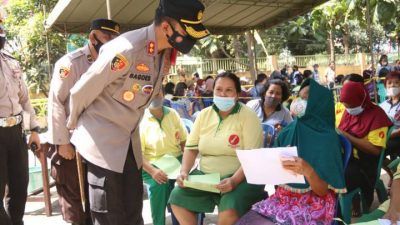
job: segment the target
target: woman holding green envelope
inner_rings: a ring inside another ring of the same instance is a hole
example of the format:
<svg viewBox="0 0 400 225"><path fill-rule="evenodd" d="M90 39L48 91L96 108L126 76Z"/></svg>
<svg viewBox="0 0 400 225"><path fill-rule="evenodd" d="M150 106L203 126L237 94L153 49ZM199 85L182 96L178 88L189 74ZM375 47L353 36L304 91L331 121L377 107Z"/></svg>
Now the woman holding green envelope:
<svg viewBox="0 0 400 225"><path fill-rule="evenodd" d="M182 156L183 148L186 140L187 132L185 127L181 121L178 113L173 109L163 106L163 96L161 92L153 98L149 108L145 112L140 125L140 133L143 156L143 181L148 187L151 210L153 222L154 225L165 225L165 211L170 194L174 186L175 180L170 180L177 178L168 176L175 176L168 173L168 169L176 165L179 167Z"/></svg>
<svg viewBox="0 0 400 225"><path fill-rule="evenodd" d="M334 103L332 93L327 89L311 79L303 81L298 97L291 105L291 111L297 118L283 130L278 137L276 147L297 146L299 157L295 157L290 160L282 159L282 164L284 168L297 174L304 175L307 184L291 184L279 185L274 195L253 205L252 210L240 219L236 225L266 225L270 224L301 225L311 224L330 225L334 217L336 200L336 193L342 193L346 192L342 162L340 142L334 126Z"/></svg>
<svg viewBox="0 0 400 225"><path fill-rule="evenodd" d="M181 172L177 179L179 187L175 187L171 194L169 202L176 217L181 225L197 225L196 212L213 212L217 204L219 210L218 224L230 225L235 223L239 217L249 210L252 204L262 199L264 186L247 184L246 180L235 151L237 149L256 149L262 146L263 135L261 125L257 116L251 109L238 101L238 97L241 92L240 81L236 74L225 72L218 75L214 84L214 105L202 110L195 121L194 126L187 140L183 157ZM186 187L183 182L191 179L189 175L198 175L203 174L212 175L216 173L221 176L221 181L213 186L220 193L209 192ZM190 169L194 166L195 160L198 155L200 156L199 168L190 173Z"/></svg>

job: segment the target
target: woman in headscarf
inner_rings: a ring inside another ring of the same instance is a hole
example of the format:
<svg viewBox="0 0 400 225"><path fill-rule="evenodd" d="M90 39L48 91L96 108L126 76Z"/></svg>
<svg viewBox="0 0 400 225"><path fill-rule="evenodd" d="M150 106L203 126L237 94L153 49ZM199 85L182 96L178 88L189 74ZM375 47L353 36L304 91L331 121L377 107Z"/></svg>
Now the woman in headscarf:
<svg viewBox="0 0 400 225"><path fill-rule="evenodd" d="M278 137L277 142L277 147L297 146L299 157L295 157L291 160L283 160L282 164L284 168L305 177L306 184L289 184L279 185L274 195L264 200L253 205L252 210L245 215L236 225L298 224L296 225L315 224L331 224L335 211L336 193L343 193L346 191L345 186L340 144L339 139L334 126L334 106L333 95L328 89L323 87L311 79L307 79L302 85L299 94L299 98L292 103L291 110L296 116L296 119L284 129Z"/></svg>
<svg viewBox="0 0 400 225"><path fill-rule="evenodd" d="M348 192L360 187L366 200L367 207L370 206L373 200L373 194L380 152L386 147L386 143L388 128L392 123L380 107L372 103L362 83L347 81L344 85L341 91L340 100L346 108L338 128L341 132L351 143L354 149L345 173L346 185ZM358 217L359 211L359 203L356 197L353 201L353 215Z"/></svg>

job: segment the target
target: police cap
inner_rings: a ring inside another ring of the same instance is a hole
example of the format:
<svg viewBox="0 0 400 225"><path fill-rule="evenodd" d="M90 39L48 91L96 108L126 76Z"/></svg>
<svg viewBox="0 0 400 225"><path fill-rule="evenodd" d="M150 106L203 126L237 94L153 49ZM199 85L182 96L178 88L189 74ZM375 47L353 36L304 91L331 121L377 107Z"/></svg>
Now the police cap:
<svg viewBox="0 0 400 225"><path fill-rule="evenodd" d="M104 19L95 19L97 20L93 20L91 24L90 30L99 30L113 33L119 35L120 33L120 25L116 22L112 20Z"/></svg>
<svg viewBox="0 0 400 225"><path fill-rule="evenodd" d="M210 33L205 27L202 23L203 15L205 7L199 0L160 0L160 4L158 10L160 10L162 15L172 18L178 21L181 25L188 35L195 39L200 39L205 37L209 35Z"/></svg>

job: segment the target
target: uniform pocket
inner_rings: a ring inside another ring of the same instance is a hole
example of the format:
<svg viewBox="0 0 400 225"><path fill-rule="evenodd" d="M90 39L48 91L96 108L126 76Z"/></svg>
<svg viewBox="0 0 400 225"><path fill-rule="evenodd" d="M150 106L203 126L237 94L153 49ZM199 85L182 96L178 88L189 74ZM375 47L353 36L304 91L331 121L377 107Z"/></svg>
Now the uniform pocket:
<svg viewBox="0 0 400 225"><path fill-rule="evenodd" d="M99 213L106 213L108 212L107 205L107 196L105 188L105 184L106 180L104 175L100 177L94 174L90 171L88 171L88 177L87 177L89 185L89 197L90 207L91 211Z"/></svg>

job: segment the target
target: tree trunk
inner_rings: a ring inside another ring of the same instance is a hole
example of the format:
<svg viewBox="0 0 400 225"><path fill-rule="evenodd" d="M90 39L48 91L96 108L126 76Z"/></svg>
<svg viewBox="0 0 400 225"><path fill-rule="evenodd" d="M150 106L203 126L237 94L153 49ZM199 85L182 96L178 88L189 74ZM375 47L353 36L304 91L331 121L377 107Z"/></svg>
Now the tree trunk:
<svg viewBox="0 0 400 225"><path fill-rule="evenodd" d="M240 36L238 35L233 35L233 43L235 58L236 65L235 66L236 70L240 70L241 67L239 63L240 55L239 50L241 46L240 42L239 41Z"/></svg>
<svg viewBox="0 0 400 225"><path fill-rule="evenodd" d="M366 3L367 8L366 13L367 26L367 30L369 45L371 57L371 65L372 69L375 69L375 62L373 50L373 42L372 38L373 38L371 23L371 13L370 4L369 0L367 0Z"/></svg>
<svg viewBox="0 0 400 225"><path fill-rule="evenodd" d="M349 27L347 23L345 24L344 25L343 40L344 50L344 54L347 55L349 54L349 34L350 36Z"/></svg>
<svg viewBox="0 0 400 225"><path fill-rule="evenodd" d="M335 57L334 40L334 28L333 26L329 32L329 42L330 50L329 48L330 52L330 62L335 64Z"/></svg>
<svg viewBox="0 0 400 225"><path fill-rule="evenodd" d="M246 40L248 48L249 67L250 72L253 82L255 81L256 77L255 59L254 55L255 53L253 48L254 44L253 46L254 39L253 34L249 31L247 31L245 37L246 35Z"/></svg>

